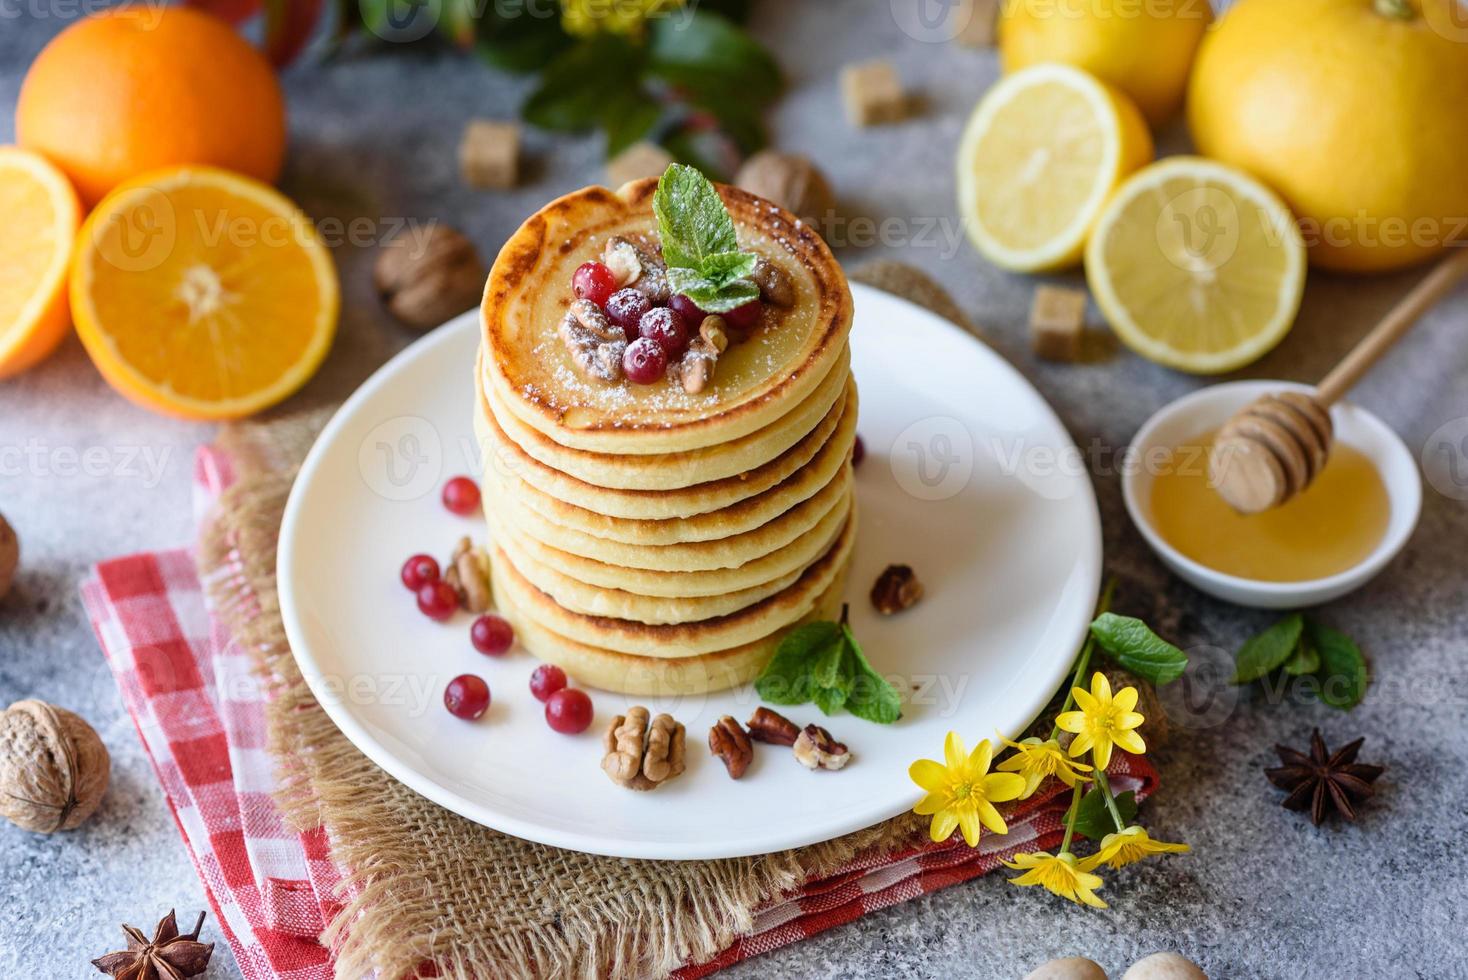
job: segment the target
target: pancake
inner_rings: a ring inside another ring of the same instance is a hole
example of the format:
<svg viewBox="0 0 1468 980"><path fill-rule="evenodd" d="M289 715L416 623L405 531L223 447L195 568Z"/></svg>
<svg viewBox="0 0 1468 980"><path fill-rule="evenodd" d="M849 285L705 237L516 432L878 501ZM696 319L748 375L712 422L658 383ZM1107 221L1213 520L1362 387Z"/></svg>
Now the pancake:
<svg viewBox="0 0 1468 980"><path fill-rule="evenodd" d="M491 485L507 486L515 502L533 511L538 518L566 531L630 545L651 546L723 539L764 526L815 495L835 478L851 451L856 427L856 394L849 385L842 414L833 433L808 464L768 490L726 507L686 517L658 520L641 520L605 515L552 497L526 481L491 466L485 469L486 492ZM541 535L547 542L573 551L578 550Z"/></svg>
<svg viewBox="0 0 1468 980"><path fill-rule="evenodd" d="M519 640L535 657L562 667L578 684L631 695L654 696L698 695L728 689L754 680L772 658L788 629L781 629L767 637L734 648L682 659L654 658L614 652L568 639L534 622L513 605L502 601L499 609L514 626ZM816 601L812 610L799 623L838 618L848 569L842 568L831 586Z"/></svg>
<svg viewBox="0 0 1468 980"><path fill-rule="evenodd" d="M615 192L594 186L560 197L530 217L504 244L492 268L481 305L486 388L491 398L524 424L564 447L606 454L640 454L682 452L722 444L768 427L814 391L835 365L852 323L852 301L845 277L820 235L788 212L735 187L717 188L734 222L742 249L753 251L785 271L797 298L791 308L768 307L748 337L721 354L713 384L700 394L688 394L676 385L607 384L582 377L555 328L573 300L571 285L574 270L585 261L600 260L604 242L614 236L638 237L656 233L651 204L658 182L651 178L630 183Z"/></svg>
<svg viewBox="0 0 1468 980"><path fill-rule="evenodd" d="M827 549L845 523L853 499L849 496L822 519L817 525L784 547L738 567L689 572L673 572L627 568L580 557L555 549L499 523L493 509L485 509L491 541L513 537L515 547L560 573L590 586L620 590L646 596L677 598L712 596L757 587L812 563Z"/></svg>
<svg viewBox="0 0 1468 980"><path fill-rule="evenodd" d="M854 381L848 380L845 401L838 401L809 434L772 461L750 472L674 490L659 491L601 488L565 474L534 459L509 440L492 417L481 393L474 416L474 427L484 465L514 475L548 497L610 519L647 520L656 521L683 518L726 508L774 488L812 461L841 425L854 437L856 421Z"/></svg>
<svg viewBox="0 0 1468 980"><path fill-rule="evenodd" d="M531 584L498 547L491 550L493 592L521 610L525 616L564 637L613 651L657 658L679 658L717 651L755 641L804 616L850 558L855 535L854 520L848 520L846 528L821 558L804 570L796 581L783 590L735 612L708 620L670 624L648 624L636 621L586 615L567 610Z"/></svg>
<svg viewBox="0 0 1468 980"><path fill-rule="evenodd" d="M763 427L726 442L684 451L639 455L602 453L564 447L530 426L507 409L495 391L484 390L484 400L501 431L525 453L549 467L597 486L618 489L671 490L733 476L766 464L797 443L815 427L840 398L849 378L849 350L842 344L828 372L804 399Z"/></svg>
<svg viewBox="0 0 1468 980"><path fill-rule="evenodd" d="M672 572L690 572L739 567L787 545L819 523L823 517L843 503L852 489L852 467L844 466L818 492L760 527L719 539L656 545L631 544L600 538L555 524L517 501L516 485L491 472L486 475L487 507L495 510L498 521L548 546L573 555L627 568Z"/></svg>

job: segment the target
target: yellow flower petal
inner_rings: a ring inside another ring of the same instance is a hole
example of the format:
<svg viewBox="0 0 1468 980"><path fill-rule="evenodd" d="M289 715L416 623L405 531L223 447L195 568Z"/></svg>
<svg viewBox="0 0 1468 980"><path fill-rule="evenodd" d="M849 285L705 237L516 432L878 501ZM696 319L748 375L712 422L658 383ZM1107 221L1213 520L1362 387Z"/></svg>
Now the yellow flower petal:
<svg viewBox="0 0 1468 980"><path fill-rule="evenodd" d="M917 785L931 793L941 792L948 786L948 771L940 764L934 760L922 759L913 763L909 769L909 776Z"/></svg>
<svg viewBox="0 0 1468 980"><path fill-rule="evenodd" d="M1122 730L1135 729L1145 722L1145 717L1139 713L1133 712L1119 713L1114 726Z"/></svg>
<svg viewBox="0 0 1468 980"><path fill-rule="evenodd" d="M1002 835L1008 833L1008 828L1006 823L993 805L985 800L975 801L975 809L979 820L994 833Z"/></svg>
<svg viewBox="0 0 1468 980"><path fill-rule="evenodd" d="M1085 725L1085 714L1081 711L1070 711L1059 714L1056 719L1056 725L1064 731L1072 733L1080 733Z"/></svg>
<svg viewBox="0 0 1468 980"><path fill-rule="evenodd" d="M1135 755L1143 755L1147 749L1145 743L1141 736L1134 731L1115 732L1111 738L1115 744L1124 750Z"/></svg>
<svg viewBox="0 0 1468 980"><path fill-rule="evenodd" d="M1088 692L1081 688L1073 688L1072 693L1075 701L1082 711L1090 713L1097 711L1100 707L1100 702Z"/></svg>
<svg viewBox="0 0 1468 980"><path fill-rule="evenodd" d="M1113 702L1122 712L1132 712L1135 708L1138 701L1138 690L1134 687L1127 687L1116 693Z"/></svg>
<svg viewBox="0 0 1468 980"><path fill-rule="evenodd" d="M982 783L984 795L991 802L1004 802L1014 800L1023 792L1025 785L1025 780L1022 776L1006 773L993 773L984 777Z"/></svg>
<svg viewBox="0 0 1468 980"><path fill-rule="evenodd" d="M1112 753L1112 740L1108 738L1100 738L1095 741L1093 755L1097 769L1104 771L1109 765ZM1079 736L1076 741L1081 741Z"/></svg>
<svg viewBox="0 0 1468 980"><path fill-rule="evenodd" d="M977 847L981 834L979 813L975 809L967 808L959 814L959 825L966 843L971 847Z"/></svg>
<svg viewBox="0 0 1468 980"><path fill-rule="evenodd" d="M967 753L963 740L956 732L950 731L945 738L945 762L948 769L956 774L962 771L966 758Z"/></svg>
<svg viewBox="0 0 1468 980"><path fill-rule="evenodd" d="M1091 748L1095 741L1093 734L1089 731L1081 730L1072 741L1068 751L1071 756L1076 756L1081 755Z"/></svg>
<svg viewBox="0 0 1468 980"><path fill-rule="evenodd" d="M958 816L953 810L949 809L935 814L930 827L930 837L935 842L942 842L947 840L958 826Z"/></svg>
<svg viewBox="0 0 1468 980"><path fill-rule="evenodd" d="M928 793L914 808L914 812L919 815L929 815L937 813L949 804L949 800L945 794L935 793Z"/></svg>
<svg viewBox="0 0 1468 980"><path fill-rule="evenodd" d="M1099 701L1105 703L1112 700L1112 690L1106 675L1098 671L1093 674L1091 686L1091 694Z"/></svg>
<svg viewBox="0 0 1468 980"><path fill-rule="evenodd" d="M971 769L972 775L976 777L988 772L992 759L993 752L991 742L986 739L980 742L969 756L967 761Z"/></svg>

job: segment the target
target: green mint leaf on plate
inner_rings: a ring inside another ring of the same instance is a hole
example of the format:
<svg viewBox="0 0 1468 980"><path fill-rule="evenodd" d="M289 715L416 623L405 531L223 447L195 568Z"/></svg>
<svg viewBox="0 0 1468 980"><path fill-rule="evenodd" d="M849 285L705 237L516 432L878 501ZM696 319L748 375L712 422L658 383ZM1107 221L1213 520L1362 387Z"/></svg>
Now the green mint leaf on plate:
<svg viewBox="0 0 1468 980"><path fill-rule="evenodd" d="M1246 641L1236 655L1236 670L1234 680L1236 684L1246 683L1264 677L1284 664L1291 657L1300 641L1304 624L1300 614L1296 613L1286 617L1259 634Z"/></svg>
<svg viewBox="0 0 1468 980"><path fill-rule="evenodd" d="M1073 808L1078 810L1075 825L1075 833L1094 841L1099 841L1107 835L1117 831L1114 821L1106 805L1102 793L1093 786ZM1138 808L1133 790L1116 795L1115 802L1124 822L1130 824L1137 812Z"/></svg>
<svg viewBox="0 0 1468 980"><path fill-rule="evenodd" d="M841 633L838 623L816 622L797 627L784 637L778 647L775 655L756 681L755 688L762 699L772 704L789 705L808 703L813 695L809 671L812 658L834 643L840 645Z"/></svg>
<svg viewBox="0 0 1468 980"><path fill-rule="evenodd" d="M1287 674L1294 676L1302 676L1316 673L1320 669L1321 661L1318 651L1303 637L1300 642L1287 660L1282 664L1281 669Z"/></svg>
<svg viewBox="0 0 1468 980"><path fill-rule="evenodd" d="M835 688L817 688L813 693L811 700L825 715L835 714L846 702L846 694L843 690Z"/></svg>
<svg viewBox="0 0 1468 980"><path fill-rule="evenodd" d="M1163 685L1177 679L1187 667L1188 659L1182 651L1159 637L1141 620L1107 612L1098 617L1091 625L1091 632L1098 644L1124 668L1156 685Z"/></svg>
<svg viewBox="0 0 1468 980"><path fill-rule="evenodd" d="M755 689L763 700L778 705L813 703L828 716L844 706L854 716L882 724L889 724L900 718L901 704L897 690L871 667L849 627L843 623L817 621L794 629L780 642L775 655L755 683Z"/></svg>
<svg viewBox="0 0 1468 980"><path fill-rule="evenodd" d="M1306 628L1309 644L1317 651L1321 681L1320 697L1325 703L1342 710L1349 710L1363 699L1368 682L1368 671L1364 656L1358 646L1345 634L1309 621Z"/></svg>
<svg viewBox="0 0 1468 980"><path fill-rule="evenodd" d="M847 710L858 717L881 724L891 724L900 717L901 703L899 694L889 682L872 668L849 626L843 624L842 629L850 659L854 669L854 679L846 701Z"/></svg>
<svg viewBox="0 0 1468 980"><path fill-rule="evenodd" d="M716 188L699 170L685 165L671 164L660 179L653 203L671 290L687 295L697 306L710 313L724 313L759 297L758 287L747 278L754 272L758 259L754 254L740 251L734 223Z"/></svg>
<svg viewBox="0 0 1468 980"><path fill-rule="evenodd" d="M812 683L818 688L831 688L840 689L844 701L845 691L849 689L851 677L848 661L848 653L844 636L838 633L827 646L815 655L810 671Z"/></svg>

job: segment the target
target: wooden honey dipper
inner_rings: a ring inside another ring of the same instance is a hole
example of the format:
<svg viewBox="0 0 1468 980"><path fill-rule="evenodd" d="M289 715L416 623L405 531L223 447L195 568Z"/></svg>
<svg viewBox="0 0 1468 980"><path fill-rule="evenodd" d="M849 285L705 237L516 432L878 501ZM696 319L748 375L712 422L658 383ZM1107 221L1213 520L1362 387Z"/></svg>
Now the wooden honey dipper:
<svg viewBox="0 0 1468 980"><path fill-rule="evenodd" d="M1468 274L1468 248L1457 248L1432 271L1373 328L1317 386L1313 394L1289 390L1260 397L1238 412L1219 430L1209 460L1209 478L1225 501L1242 514L1258 513L1280 505L1304 490L1326 466L1333 442L1333 427L1329 410L1421 316Z"/></svg>

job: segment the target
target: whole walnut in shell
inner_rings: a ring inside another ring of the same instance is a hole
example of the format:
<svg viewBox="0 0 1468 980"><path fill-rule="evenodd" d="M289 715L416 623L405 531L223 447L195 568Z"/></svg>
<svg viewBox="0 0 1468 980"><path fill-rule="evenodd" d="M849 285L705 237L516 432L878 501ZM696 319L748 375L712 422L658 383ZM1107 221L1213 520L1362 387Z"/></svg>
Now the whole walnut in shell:
<svg viewBox="0 0 1468 980"><path fill-rule="evenodd" d="M818 231L836 207L831 187L822 172L806 157L766 149L753 155L742 165L735 178L735 185L784 208Z"/></svg>
<svg viewBox="0 0 1468 980"><path fill-rule="evenodd" d="M19 561L19 545L17 536L4 517L0 514L0 599L7 595L12 585Z"/></svg>
<svg viewBox="0 0 1468 980"><path fill-rule="evenodd" d="M41 833L75 829L96 810L107 788L110 774L110 756L94 729L74 713L38 700L22 700L11 705L0 717L0 813L22 828Z"/></svg>
<svg viewBox="0 0 1468 980"><path fill-rule="evenodd" d="M382 245L374 269L374 283L382 301L392 315L407 326L422 331L436 327L450 318L477 305L482 295L487 277L487 271L473 243L452 227L435 222L425 228L401 233Z"/></svg>

